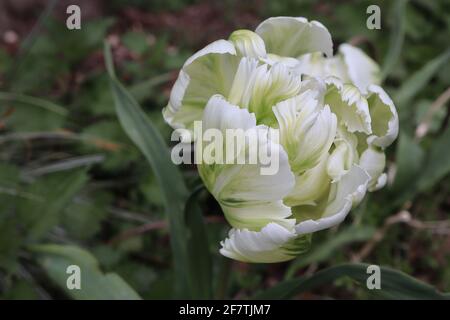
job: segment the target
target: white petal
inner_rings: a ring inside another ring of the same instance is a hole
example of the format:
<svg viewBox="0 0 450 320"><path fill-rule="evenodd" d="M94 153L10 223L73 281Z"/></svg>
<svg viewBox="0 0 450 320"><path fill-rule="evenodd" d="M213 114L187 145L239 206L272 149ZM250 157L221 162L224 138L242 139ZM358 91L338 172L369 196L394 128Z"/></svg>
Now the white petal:
<svg viewBox="0 0 450 320"><path fill-rule="evenodd" d="M285 204L292 207L302 205L316 205L315 201L323 196L330 185L331 181L327 173L326 166L328 157L325 155L319 163L315 167L304 172L296 177L296 182L295 186L289 195L284 200Z"/></svg>
<svg viewBox="0 0 450 320"><path fill-rule="evenodd" d="M235 163L231 164L198 165L199 173L208 189L218 201L231 225L234 227L258 230L270 222L276 221L284 225L292 225L292 221L288 218L291 214L290 208L283 205L281 201L290 191L294 185L294 177L290 169L286 153L279 144L271 140L272 135L277 132L264 126L255 126L256 122L254 114L250 114L247 109L241 109L228 103L223 97L215 95L211 98L205 110L203 121L204 129L213 128L221 130L225 135L225 144L228 143L226 129L237 129L246 130L243 143L237 154L245 154L246 164ZM272 162L264 164L259 156L261 152L269 155ZM273 175L265 175L263 169L273 164ZM249 159L254 159L257 163L250 164Z"/></svg>
<svg viewBox="0 0 450 320"><path fill-rule="evenodd" d="M202 49L197 52L193 55L184 63L183 68L187 67L193 63L196 60L206 55L213 54L227 54L236 55L236 51L234 46L232 42L225 40L221 39L211 43Z"/></svg>
<svg viewBox="0 0 450 320"><path fill-rule="evenodd" d="M328 78L326 79L329 89L325 97L325 101L330 107L333 112L337 115L339 123L341 123L345 125L349 132L363 132L367 134L372 133L371 122L371 114L370 114L367 100L363 97L358 89L354 86L350 84L343 84L335 78Z"/></svg>
<svg viewBox="0 0 450 320"><path fill-rule="evenodd" d="M359 164L362 168L366 170L371 177L371 181L369 183L368 191L374 191L379 189L383 186L383 182L384 178L379 179L383 173L385 166L386 158L384 152L375 148L376 147L369 146L369 148L364 151L361 155Z"/></svg>
<svg viewBox="0 0 450 320"><path fill-rule="evenodd" d="M230 35L229 39L234 45L238 54L243 56L255 58L266 58L267 54L266 53L265 45L263 39L259 35L252 31L248 30L237 30Z"/></svg>
<svg viewBox="0 0 450 320"><path fill-rule="evenodd" d="M285 57L274 54L268 54L266 58L261 59L263 62L268 64L272 66L276 64L277 63L281 63L285 65L287 67L293 69L297 66L298 62L299 62L298 59L290 57Z"/></svg>
<svg viewBox="0 0 450 320"><path fill-rule="evenodd" d="M372 121L373 135L368 138L368 143L384 148L390 145L398 136L399 124L398 115L393 102L384 90L380 87L376 85L371 85L368 89L369 94L367 100L369 104L369 108Z"/></svg>
<svg viewBox="0 0 450 320"><path fill-rule="evenodd" d="M344 62L346 66L348 75L352 83L364 94L366 94L368 86L372 84L380 84L381 81L380 76L380 70L378 65L368 56L360 49L356 47L352 46L348 44L342 44L339 48L339 52L342 56Z"/></svg>
<svg viewBox="0 0 450 320"><path fill-rule="evenodd" d="M203 130L212 128L217 129L225 133L225 129L241 129L246 130L256 126L256 119L254 113L249 113L248 109L242 109L237 106L230 103L222 95L213 95L209 100L205 108L203 115Z"/></svg>
<svg viewBox="0 0 450 320"><path fill-rule="evenodd" d="M252 130L259 131L258 151L264 148L268 148L273 160L278 162L274 175L266 175L262 174L262 165L258 160L258 164L236 164L228 166L221 171L217 178L212 192L220 203L227 219L233 227L242 228L247 228L253 230L258 230L269 222L277 222L283 225L291 225L291 219L287 219L291 214L290 208L284 205L281 200L288 194L294 186L295 182L294 176L290 169L288 159L286 154L281 146L264 137L267 128L259 126L249 130L250 135ZM250 147L245 150L251 153Z"/></svg>
<svg viewBox="0 0 450 320"><path fill-rule="evenodd" d="M185 92L190 80L188 75L182 70L181 70L177 79L171 91L170 95L170 99L167 107L163 109L163 116L166 122L174 128L184 128L184 124L193 121L189 117L196 119L198 118L197 110L192 110L195 114L185 114L182 116L177 116L182 119L178 121L173 120L178 111L179 112L182 106L182 100L184 96Z"/></svg>
<svg viewBox="0 0 450 320"><path fill-rule="evenodd" d="M265 42L267 52L283 56L292 57L296 58L305 53L318 52L322 52L331 57L333 50L333 46L330 33L322 24L316 21L307 22L309 21L302 17L272 17L262 22L257 28L255 32L259 34Z"/></svg>
<svg viewBox="0 0 450 320"><path fill-rule="evenodd" d="M234 46L231 42L224 40L219 40L210 44L190 57L185 63L173 88L168 106L163 110L163 114L166 121L174 128L183 128L192 129L194 120L200 120L204 109L210 97L215 94L228 95L232 84L239 61Z"/></svg>
<svg viewBox="0 0 450 320"><path fill-rule="evenodd" d="M293 259L296 256L281 248L297 236L296 235L291 228L291 231L275 223L270 223L258 232L252 231L245 229L232 229L229 234L228 238L221 242L222 248L220 249L220 253L225 256L243 262L249 262L268 263L285 261Z"/></svg>
<svg viewBox="0 0 450 320"><path fill-rule="evenodd" d="M250 88L254 80L258 65L258 60L251 58L242 58L240 62L235 76L233 82L228 98L229 101L234 104L240 105L243 107L248 107L244 104L250 99L245 95L249 94Z"/></svg>
<svg viewBox="0 0 450 320"><path fill-rule="evenodd" d="M258 67L249 81L249 85L244 93L241 106L248 108L251 112L255 112L258 122L272 126L277 123L271 107L279 102L292 97L299 93L301 82L301 77L294 73L281 63L277 63L270 68L265 64Z"/></svg>
<svg viewBox="0 0 450 320"><path fill-rule="evenodd" d="M365 170L356 165L354 165L347 174L346 173L335 186L334 190L330 194L327 206L321 218L314 220L310 219L299 223L295 227L297 234L306 234L329 228L342 222L345 218L353 206L360 202L365 195L370 177Z"/></svg>
<svg viewBox="0 0 450 320"><path fill-rule="evenodd" d="M333 142L336 132L336 116L330 110L329 105L322 108L318 106L317 92L312 90L306 90L305 92L293 98L278 103L273 109L280 128L281 142L283 146L288 154L292 170L297 175L316 166L324 154L328 152Z"/></svg>
<svg viewBox="0 0 450 320"><path fill-rule="evenodd" d="M334 142L335 148L332 152L328 159L327 166L327 172L329 176L333 178L333 182L339 181L342 176L351 168L353 164L358 162L358 158L359 158L357 150L358 138L353 134L348 132L344 127L340 126L337 131L337 136Z"/></svg>

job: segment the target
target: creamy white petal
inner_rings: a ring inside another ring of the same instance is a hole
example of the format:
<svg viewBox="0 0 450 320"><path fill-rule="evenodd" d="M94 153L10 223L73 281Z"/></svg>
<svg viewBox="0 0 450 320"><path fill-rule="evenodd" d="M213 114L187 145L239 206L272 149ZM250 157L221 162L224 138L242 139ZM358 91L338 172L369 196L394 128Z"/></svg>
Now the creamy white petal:
<svg viewBox="0 0 450 320"><path fill-rule="evenodd" d="M172 91L168 106L163 110L163 114L166 121L174 128L185 128L192 129L194 120L200 120L204 109L210 97L215 94L221 94L226 96L230 91L239 61L234 46L231 42L224 40L219 40L210 44L190 57L185 63L181 71Z"/></svg>
<svg viewBox="0 0 450 320"><path fill-rule="evenodd" d="M246 228L253 230L258 230L270 222L276 222L288 226L293 224L292 219L287 219L291 214L290 208L284 205L281 201L290 191L293 187L295 182L289 164L287 156L281 145L271 139L276 131L264 126L255 126L256 121L254 114L250 114L247 109L241 109L228 103L222 96L213 96L206 107L203 122L204 129L214 128L224 132L228 129L240 129L245 130L244 142L235 157L244 153L245 165L237 162L230 164L198 164L198 170L206 186L220 204L228 220L233 227ZM262 162L261 153L271 155L267 163ZM272 174L264 174L264 169L268 169L272 165L274 165ZM225 134L224 144L229 143ZM253 159L253 164L248 162Z"/></svg>
<svg viewBox="0 0 450 320"><path fill-rule="evenodd" d="M382 176L385 166L386 160L385 153L381 150L377 150L376 147L371 146L361 154L359 165L366 170L371 177L371 179L368 185L368 191L374 191L380 189L383 185L384 176L380 181L381 174Z"/></svg>
<svg viewBox="0 0 450 320"><path fill-rule="evenodd" d="M368 138L368 143L384 148L390 145L398 137L399 124L398 115L393 102L384 90L380 87L376 85L371 85L368 89L368 96L367 100L369 104L369 108L372 121L373 135Z"/></svg>
<svg viewBox="0 0 450 320"><path fill-rule="evenodd" d="M273 17L264 21L257 27L255 32L259 34L265 43L267 52L283 56L292 57L296 58L305 53L318 52L323 52L328 56L332 56L333 46L331 36L326 27L316 21L308 22L307 18L299 17Z"/></svg>
<svg viewBox="0 0 450 320"><path fill-rule="evenodd" d="M340 126L337 131L337 135L334 144L335 148L331 153L328 159L327 166L327 172L329 176L333 179L333 182L339 181L342 176L348 172L353 164L357 163L359 158L357 150L358 138L353 134L348 132L344 127Z"/></svg>
<svg viewBox="0 0 450 320"><path fill-rule="evenodd" d="M348 44L342 44L339 48L339 52L342 56L343 61L346 67L347 73L351 81L363 94L367 94L367 88L372 84L380 84L381 80L380 71L379 66L368 56L360 49L356 47L352 46Z"/></svg>
<svg viewBox="0 0 450 320"><path fill-rule="evenodd" d="M197 52L189 58L186 61L183 66L183 69L189 66L190 65L196 60L204 56L211 54L227 54L236 55L236 50L232 42L226 40L220 39L221 40L216 40Z"/></svg>
<svg viewBox="0 0 450 320"><path fill-rule="evenodd" d="M270 223L258 232L245 229L232 229L229 234L228 238L221 242L222 247L219 252L225 256L243 262L268 263L285 261L293 259L296 256L282 248L297 236L291 228L290 230L275 223Z"/></svg>
<svg viewBox="0 0 450 320"><path fill-rule="evenodd" d="M292 72L282 63L278 63L270 67L266 64L259 66L253 74L242 100L242 107L245 107L256 114L258 123L263 123L271 126L277 123L271 107L279 102L294 96L299 92L301 81L301 77Z"/></svg>
<svg viewBox="0 0 450 320"><path fill-rule="evenodd" d="M285 204L291 207L302 205L315 205L317 199L321 198L329 187L331 180L327 173L326 163L327 164L328 155L325 155L315 167L304 172L296 177L296 183L290 194L283 200Z"/></svg>
<svg viewBox="0 0 450 320"><path fill-rule="evenodd" d="M231 103L240 105L244 107L248 107L244 104L248 104L249 97L246 96L250 94L252 83L255 79L255 75L259 63L257 59L251 58L242 58L233 81L233 83L228 96L228 99Z"/></svg>
<svg viewBox="0 0 450 320"><path fill-rule="evenodd" d="M280 56L275 54L268 54L266 58L261 59L263 62L268 64L272 66L276 64L276 63L280 63L284 64L287 68L295 69L295 68L299 62L296 58Z"/></svg>
<svg viewBox="0 0 450 320"><path fill-rule="evenodd" d="M297 234L306 234L329 228L342 222L345 218L353 206L359 203L365 195L370 177L366 171L355 164L344 177L331 188L335 189L330 192L330 198L321 218L314 220L311 219L298 223L295 228Z"/></svg>
<svg viewBox="0 0 450 320"><path fill-rule="evenodd" d="M341 123L345 125L349 132L363 132L367 134L372 133L371 120L371 115L369 111L368 102L356 87L350 84L344 84L335 78L327 78L326 80L329 87L328 91L325 97L325 101L330 107L333 112L337 115L339 123Z"/></svg>
<svg viewBox="0 0 450 320"><path fill-rule="evenodd" d="M205 108L203 115L203 128L204 130L212 128L218 129L224 133L226 129L241 129L246 130L256 126L256 121L255 114L250 112L246 109L242 109L237 106L230 103L222 96L217 94L212 96L209 100Z"/></svg>
<svg viewBox="0 0 450 320"><path fill-rule="evenodd" d="M308 90L293 98L278 103L273 109L280 128L281 142L283 146L288 154L292 170L297 175L316 166L323 155L327 153L333 142L336 132L336 116L330 110L329 106L319 107L317 98L317 92L312 90Z"/></svg>
<svg viewBox="0 0 450 320"><path fill-rule="evenodd" d="M266 58L267 56L265 45L263 39L259 35L252 31L248 30L237 30L230 35L229 39L234 45L238 54L243 56L255 58Z"/></svg>

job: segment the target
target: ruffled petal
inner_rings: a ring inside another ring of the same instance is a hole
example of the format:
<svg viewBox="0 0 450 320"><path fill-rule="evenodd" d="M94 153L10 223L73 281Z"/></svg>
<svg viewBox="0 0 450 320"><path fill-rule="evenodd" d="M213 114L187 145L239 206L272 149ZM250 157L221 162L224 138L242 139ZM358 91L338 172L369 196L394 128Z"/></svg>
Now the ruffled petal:
<svg viewBox="0 0 450 320"><path fill-rule="evenodd" d="M220 94L227 96L231 88L236 71L239 62L234 45L230 42L225 40L219 40L210 44L190 57L185 63L181 71L172 91L168 106L163 110L163 114L166 121L174 128L183 128L192 129L194 120L200 120L204 109L210 97L215 94Z"/></svg>
<svg viewBox="0 0 450 320"><path fill-rule="evenodd" d="M218 201L231 225L238 228L247 228L251 230L258 230L270 222L276 222L288 226L293 224L292 219L287 219L291 214L290 208L284 205L281 201L290 191L294 185L294 177L290 169L288 158L283 148L277 142L272 140L278 132L263 126L255 126L255 116L245 109L241 109L228 103L223 97L213 96L206 107L203 119L203 125L205 129L214 128L219 130L225 134L224 145L229 144L227 130L232 129L246 130L241 140L245 143L238 144L235 150L236 156L232 158L233 162L224 164L216 163L210 164L202 163L198 165L199 173L208 189ZM244 161L240 162L236 161L241 154ZM264 154L268 157L263 159Z"/></svg>
<svg viewBox="0 0 450 320"><path fill-rule="evenodd" d="M331 180L327 173L327 167L326 169L328 155L325 155L315 167L304 172L296 177L296 183L290 194L284 199L284 203L289 206L292 207L303 205L316 205L316 200L321 198L328 189L331 182Z"/></svg>
<svg viewBox="0 0 450 320"><path fill-rule="evenodd" d="M365 170L355 164L341 179L339 182L333 185L327 205L323 213L319 219L311 219L301 222L295 226L296 231L298 235L310 233L329 228L342 222L345 218L353 206L359 203L365 195L367 189L367 185L371 178Z"/></svg>
<svg viewBox="0 0 450 320"><path fill-rule="evenodd" d="M264 21L257 27L255 32L259 34L266 44L266 48L268 53L276 54L281 56L292 57L296 58L305 53L318 52L323 52L328 56L332 56L333 46L331 36L326 27L316 21L308 22L307 18L299 17L273 17Z"/></svg>
<svg viewBox="0 0 450 320"><path fill-rule="evenodd" d="M384 90L380 87L376 85L371 85L368 89L368 96L367 100L369 104L369 108L372 122L373 135L368 138L368 143L384 148L390 145L397 138L399 129L399 121L397 112L393 102Z"/></svg>
<svg viewBox="0 0 450 320"><path fill-rule="evenodd" d="M366 94L368 86L375 84L380 84L381 80L380 69L376 62L374 61L368 56L360 49L356 47L352 46L348 44L342 44L339 48L339 54L342 55L342 59L345 65L348 76L353 84L364 94ZM336 68L340 68L337 65Z"/></svg>
<svg viewBox="0 0 450 320"><path fill-rule="evenodd" d="M386 182L386 177L382 177L385 166L386 161L386 157L384 152L375 147L371 146L364 151L361 155L359 163L360 166L367 171L367 173L372 177L368 185L368 191L375 191L383 187Z"/></svg>
<svg viewBox="0 0 450 320"><path fill-rule="evenodd" d="M296 256L288 250L282 248L297 237L293 229L288 229L275 223L270 223L258 232L245 229L232 229L229 234L228 238L221 242L222 247L219 252L225 256L242 262L269 263L287 261L292 259Z"/></svg>
<svg viewBox="0 0 450 320"><path fill-rule="evenodd" d="M336 117L330 110L329 106L320 107L317 98L318 93L312 90L306 90L305 92L293 98L278 103L273 109L279 125L282 144L288 154L292 170L297 175L316 166L324 154L326 154L332 145L336 132Z"/></svg>
<svg viewBox="0 0 450 320"><path fill-rule="evenodd" d="M237 30L230 35L229 39L234 45L238 54L238 55L255 58L266 58L267 55L264 42L262 38L256 33L252 31L248 30Z"/></svg>
<svg viewBox="0 0 450 320"><path fill-rule="evenodd" d="M371 119L371 115L369 111L368 102L356 87L350 84L342 84L342 82L335 78L329 78L326 80L329 87L328 91L325 97L325 101L330 107L333 112L337 115L339 123L343 124L349 132L363 132L367 134L372 134Z"/></svg>
<svg viewBox="0 0 450 320"><path fill-rule="evenodd" d="M297 95L300 89L301 81L301 77L293 73L282 63L277 63L270 67L265 64L258 67L249 82L249 85L244 93L241 106L249 109L250 111L255 113L258 121L258 123L263 123L268 125L272 125L276 123L275 117L272 110L272 107L279 102Z"/></svg>

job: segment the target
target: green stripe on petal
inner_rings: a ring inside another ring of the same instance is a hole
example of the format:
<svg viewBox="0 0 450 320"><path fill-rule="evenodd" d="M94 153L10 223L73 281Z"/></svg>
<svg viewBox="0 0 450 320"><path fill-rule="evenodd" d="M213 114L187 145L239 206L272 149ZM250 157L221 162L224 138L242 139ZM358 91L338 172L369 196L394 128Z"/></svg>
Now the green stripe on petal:
<svg viewBox="0 0 450 320"><path fill-rule="evenodd" d="M353 167L342 177L340 181L332 185L327 203L321 214L321 218L305 220L295 226L297 234L306 234L329 228L342 222L345 218L353 206L356 206L363 198L367 190L367 186L371 177L366 171L357 165L353 165ZM311 210L313 211L317 208L311 207Z"/></svg>
<svg viewBox="0 0 450 320"><path fill-rule="evenodd" d="M273 108L280 130L281 142L289 157L289 161L293 172L297 175L316 166L319 162L323 155L327 153L331 146L335 137L337 124L336 117L330 110L329 106L320 107L317 99L318 91L306 90L305 92L293 98L280 102Z"/></svg>
<svg viewBox="0 0 450 320"><path fill-rule="evenodd" d="M201 177L209 190L220 204L228 220L233 227L244 228L257 231L270 222L276 222L290 227L294 221L287 219L291 214L290 208L284 205L281 201L290 191L294 185L294 177L290 169L288 158L282 146L271 140L272 135L277 132L264 126L255 126L255 117L246 110L232 105L221 96L213 96L206 107L203 119L203 125L204 129L215 128L223 132L227 129L240 128L246 130L244 140L236 154L245 154L245 164L241 164L236 161L232 164L199 164L198 169ZM272 155L272 160L276 162L277 166L272 174L263 174L263 168L269 169L261 163L260 152ZM253 165L248 163L250 159L256 160ZM230 143L225 135L224 144ZM256 145L250 145L252 141Z"/></svg>
<svg viewBox="0 0 450 320"><path fill-rule="evenodd" d="M267 54L266 53L265 45L263 39L259 35L252 31L248 30L237 30L230 35L229 39L234 45L236 49L238 55L255 58L266 58Z"/></svg>
<svg viewBox="0 0 450 320"><path fill-rule="evenodd" d="M386 174L383 173L385 167L386 159L385 153L377 147L371 146L361 154L359 165L366 170L371 177L368 187L368 191L375 191L383 187L386 182Z"/></svg>
<svg viewBox="0 0 450 320"><path fill-rule="evenodd" d="M329 105L331 109L337 116L339 122L345 125L349 132L363 132L367 134L372 134L371 117L369 110L368 103L366 99L356 87L350 84L344 84L336 78L328 78L326 81L328 85L328 90L325 97L325 103Z"/></svg>
<svg viewBox="0 0 450 320"><path fill-rule="evenodd" d="M194 120L201 120L203 110L210 97L215 94L221 94L225 96L229 94L239 61L234 46L231 42L224 40L219 40L210 44L190 57L185 63L173 88L168 106L163 111L163 115L166 121L174 128L185 128L192 129Z"/></svg>

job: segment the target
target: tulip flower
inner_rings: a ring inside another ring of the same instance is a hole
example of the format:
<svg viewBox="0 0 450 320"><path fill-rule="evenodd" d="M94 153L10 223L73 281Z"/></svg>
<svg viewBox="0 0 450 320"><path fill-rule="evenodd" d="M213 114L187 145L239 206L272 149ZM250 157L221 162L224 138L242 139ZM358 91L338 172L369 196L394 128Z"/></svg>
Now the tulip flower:
<svg viewBox="0 0 450 320"><path fill-rule="evenodd" d="M308 250L314 232L335 226L344 220L352 208L359 204L366 193L381 189L386 183L384 151L398 136L398 116L393 102L380 86L379 68L376 63L361 50L346 44L340 46L337 55L333 56L333 47L330 34L323 25L315 21L309 22L305 18L275 17L262 22L255 31L239 30L232 33L228 40L215 41L190 57L182 68L172 90L169 102L163 113L166 122L174 128L193 132L195 121L201 121L204 129L214 129L224 134L224 145L231 143L225 133L229 129L245 129L244 141L238 146L236 156L244 154L246 160L264 149L277 158L277 171L270 175L260 174L265 163L223 163L212 159L197 164L199 174L208 189L220 205L231 228L227 238L221 242L220 253L232 259L247 262L271 263L289 260ZM201 139L194 143L204 145Z"/></svg>

